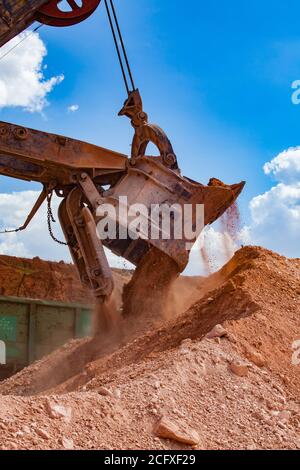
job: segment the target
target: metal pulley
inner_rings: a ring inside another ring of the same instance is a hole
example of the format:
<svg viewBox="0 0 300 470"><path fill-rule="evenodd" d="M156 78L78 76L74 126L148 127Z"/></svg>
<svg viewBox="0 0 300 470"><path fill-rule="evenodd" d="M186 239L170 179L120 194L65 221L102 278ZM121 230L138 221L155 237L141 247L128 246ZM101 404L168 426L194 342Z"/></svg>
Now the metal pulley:
<svg viewBox="0 0 300 470"><path fill-rule="evenodd" d="M75 25L88 18L96 9L100 3L101 0L67 0L64 3L60 0L51 0L40 8L36 15L36 19L40 22L48 25L62 27ZM66 2L68 5L64 5Z"/></svg>

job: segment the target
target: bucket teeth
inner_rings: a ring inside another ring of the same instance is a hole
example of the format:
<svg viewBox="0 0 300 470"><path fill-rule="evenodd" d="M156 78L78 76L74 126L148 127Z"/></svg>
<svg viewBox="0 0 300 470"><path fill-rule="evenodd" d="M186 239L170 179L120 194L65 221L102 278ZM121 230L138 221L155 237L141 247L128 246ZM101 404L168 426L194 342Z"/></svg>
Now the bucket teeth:
<svg viewBox="0 0 300 470"><path fill-rule="evenodd" d="M243 190L246 183L242 182L237 184L230 185L226 185L223 183L216 180L211 180L208 186L205 189L205 194L204 198L203 203L205 207L205 225L209 225L215 222L218 218L222 216L231 205L234 204L237 199ZM218 181L218 184L215 182ZM213 185L211 182L213 181Z"/></svg>

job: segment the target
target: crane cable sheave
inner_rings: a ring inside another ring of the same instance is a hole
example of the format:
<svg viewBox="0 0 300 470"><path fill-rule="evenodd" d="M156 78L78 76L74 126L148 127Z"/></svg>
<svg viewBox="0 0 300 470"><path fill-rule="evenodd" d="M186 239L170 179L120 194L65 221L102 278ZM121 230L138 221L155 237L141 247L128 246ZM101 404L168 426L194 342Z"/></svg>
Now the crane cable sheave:
<svg viewBox="0 0 300 470"><path fill-rule="evenodd" d="M36 15L36 19L40 22L47 25L52 26L56 26L60 27L71 26L83 21L89 17L97 8L102 0L66 0L69 6L69 10L65 10L60 7L61 0L51 0L41 7Z"/></svg>

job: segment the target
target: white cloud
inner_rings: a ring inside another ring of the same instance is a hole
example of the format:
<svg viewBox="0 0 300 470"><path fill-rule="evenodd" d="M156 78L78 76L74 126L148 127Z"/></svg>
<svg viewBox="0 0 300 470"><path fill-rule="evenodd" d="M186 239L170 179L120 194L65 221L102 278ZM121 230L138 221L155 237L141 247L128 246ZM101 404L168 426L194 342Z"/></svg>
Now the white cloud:
<svg viewBox="0 0 300 470"><path fill-rule="evenodd" d="M21 232L9 234L0 234L0 253L15 256L33 257L38 256L45 259L58 260L70 260L68 249L55 243L50 237L47 227L47 219L46 207L45 203L36 215L27 229ZM35 191L25 191L9 194L0 194L0 230L17 228L23 224L33 205L39 193ZM63 236L59 224L54 224L54 230L57 237L63 241ZM53 199L53 207L55 213L59 203L59 199Z"/></svg>
<svg viewBox="0 0 300 470"><path fill-rule="evenodd" d="M270 162L266 163L264 167L265 174L272 176L278 183L267 192L252 199L250 203L251 219L251 224L243 229L242 236L245 242L266 247L289 257L300 257L300 148L292 148L281 153Z"/></svg>
<svg viewBox="0 0 300 470"><path fill-rule="evenodd" d="M282 152L272 160L264 165L265 174L271 176L277 183L268 191L253 198L249 205L251 217L250 223L242 228L235 242L226 230L219 231L212 227L207 227L192 251L186 274L201 275L216 271L225 264L239 247L240 243L245 244L260 245L289 257L300 257L300 147L295 147Z"/></svg>
<svg viewBox="0 0 300 470"><path fill-rule="evenodd" d="M72 112L73 113L79 110L79 106L78 104L74 104L72 105L67 108L68 110L68 112Z"/></svg>
<svg viewBox="0 0 300 470"><path fill-rule="evenodd" d="M55 86L63 81L64 77L63 75L56 76L46 80L43 73L43 61L47 53L46 47L37 33L22 33L1 48L1 57L6 56L0 61L0 107L21 107L30 112L41 112L48 103L46 97L52 91ZM5 56L25 35L28 36L26 40Z"/></svg>
<svg viewBox="0 0 300 470"><path fill-rule="evenodd" d="M297 148L292 148L281 153L275 158L270 162L266 163L264 166L264 171L266 175L272 175L277 181L287 183L292 183L300 181L300 147L295 147Z"/></svg>

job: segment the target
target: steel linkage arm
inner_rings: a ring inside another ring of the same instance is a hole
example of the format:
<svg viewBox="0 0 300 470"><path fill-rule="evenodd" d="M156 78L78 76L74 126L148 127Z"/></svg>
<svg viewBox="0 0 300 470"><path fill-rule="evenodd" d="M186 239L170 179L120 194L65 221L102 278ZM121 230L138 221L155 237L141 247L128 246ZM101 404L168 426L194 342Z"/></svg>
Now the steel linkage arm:
<svg viewBox="0 0 300 470"><path fill-rule="evenodd" d="M135 131L132 144L131 164L135 166L137 160L145 156L148 144L151 142L157 147L160 153L158 160L165 166L173 171L177 171L179 170L176 156L171 143L166 134L160 127L155 124L150 124L148 121L148 115L143 110L142 98L138 89L131 91L122 108L119 113L119 116L128 116Z"/></svg>

